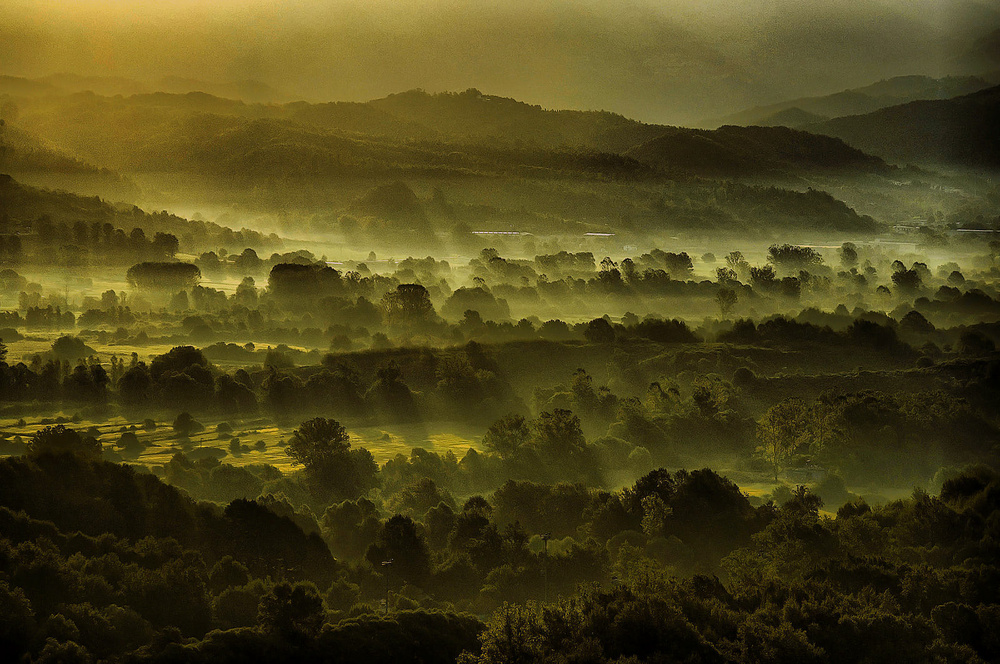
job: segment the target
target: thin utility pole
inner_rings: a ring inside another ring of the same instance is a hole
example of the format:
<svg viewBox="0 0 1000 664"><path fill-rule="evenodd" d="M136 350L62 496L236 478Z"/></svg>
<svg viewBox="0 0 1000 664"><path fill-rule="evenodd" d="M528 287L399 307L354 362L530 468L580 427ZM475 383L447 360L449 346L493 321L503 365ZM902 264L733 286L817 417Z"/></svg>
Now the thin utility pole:
<svg viewBox="0 0 1000 664"><path fill-rule="evenodd" d="M389 572L394 560L390 559L381 562L381 565L384 569L385 583L385 596L384 615L387 615L389 610Z"/></svg>
<svg viewBox="0 0 1000 664"><path fill-rule="evenodd" d="M543 571L544 599L544 603L548 604L548 565L547 544L552 534L547 532L541 536L543 543Z"/></svg>

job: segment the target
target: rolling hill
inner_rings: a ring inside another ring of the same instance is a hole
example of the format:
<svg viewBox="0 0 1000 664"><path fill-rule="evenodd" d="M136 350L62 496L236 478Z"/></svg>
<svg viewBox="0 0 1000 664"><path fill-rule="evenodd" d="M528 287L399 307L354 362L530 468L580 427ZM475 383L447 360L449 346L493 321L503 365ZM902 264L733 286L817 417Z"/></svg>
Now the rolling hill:
<svg viewBox="0 0 1000 664"><path fill-rule="evenodd" d="M935 78L914 75L896 77L880 81L870 85L822 96L801 98L749 109L731 115L704 121L703 126L710 128L728 124L737 125L757 125L774 126L783 122L788 127L798 128L830 118L869 113L888 107L919 100L945 99L967 94L988 88L990 84L986 79L975 76ZM795 110L787 115L780 114Z"/></svg>
<svg viewBox="0 0 1000 664"><path fill-rule="evenodd" d="M264 105L194 93L179 95L156 93L113 98L83 93L26 105L20 121L36 133L91 162L128 173L197 173L229 181L262 181L359 176L395 177L408 173L450 175L615 177L759 177L801 171L833 170L882 171L885 165L832 139L781 129L726 127L712 132L646 124L609 112L552 111L513 100L470 91L433 95L416 90L362 104L347 103Z"/></svg>
<svg viewBox="0 0 1000 664"><path fill-rule="evenodd" d="M257 104L200 93L171 94L159 92L112 98L90 93L22 99L18 125L88 163L131 175L145 190L133 200L161 209L182 200L187 207L226 204L280 217L279 228L301 227L291 211L299 212L314 229L385 235L404 225L447 232L457 225L538 232L593 230L631 232L713 228L765 233L780 227L822 232L872 232L876 223L827 194L802 189L837 187L838 178L887 174L892 169L885 162L830 137L779 127L723 127L712 131L646 124L609 112L558 111L471 91L433 95L417 90L364 103L322 103ZM720 198L721 181L743 182ZM446 207L430 201L439 188ZM342 225L340 215L355 219Z"/></svg>
<svg viewBox="0 0 1000 664"><path fill-rule="evenodd" d="M61 95L87 92L107 96L128 96L162 92L176 94L195 92L252 102L268 103L282 100L283 95L272 87L259 81L247 80L228 82L210 82L196 79L173 76L162 77L153 82L145 82L129 78L110 76L83 76L71 73L58 73L36 78L0 75L0 94L21 95Z"/></svg>
<svg viewBox="0 0 1000 664"><path fill-rule="evenodd" d="M761 119L753 124L766 127L781 127L797 128L807 124L822 122L828 119L828 117L807 111L797 107L791 107L776 112Z"/></svg>
<svg viewBox="0 0 1000 664"><path fill-rule="evenodd" d="M413 90L370 101L369 105L397 117L433 129L441 139L462 142L483 142L551 148L567 147L584 148L605 152L620 152L662 133L665 126L647 124L607 111L582 111L550 110L508 98L483 94L473 88L459 93L429 94L420 90Z"/></svg>
<svg viewBox="0 0 1000 664"><path fill-rule="evenodd" d="M110 196L116 200L133 197L139 192L133 182L110 169L98 167L50 144L36 135L0 120L0 172L18 177L26 181L47 185L57 180L61 186L71 186L79 191Z"/></svg>
<svg viewBox="0 0 1000 664"><path fill-rule="evenodd" d="M47 144L42 140L31 133L0 120L0 172L8 173L17 172L46 171L60 173L97 173L99 169Z"/></svg>
<svg viewBox="0 0 1000 664"><path fill-rule="evenodd" d="M62 237L66 244L82 243L80 228L84 228L89 238L102 226L104 235L116 235L112 240L122 246L128 245L127 235L132 229L141 228L148 239L152 239L156 233L168 233L182 239L184 251L198 251L223 247L239 250L250 246L262 250L280 246L280 239L275 235L266 236L259 232L243 228L237 231L210 221L192 221L164 211L150 213L134 205L123 203L110 203L96 196L83 196L61 190L53 190L26 184L4 173L0 173L0 224L6 233L16 233L29 238L38 233L37 223L43 219L56 228L55 237Z"/></svg>
<svg viewBox="0 0 1000 664"><path fill-rule="evenodd" d="M675 129L627 151L626 155L642 162L664 169L718 177L825 171L884 172L889 168L882 160L848 146L842 141L782 127L747 127L725 126L713 131L701 130Z"/></svg>
<svg viewBox="0 0 1000 664"><path fill-rule="evenodd" d="M55 223L74 224L78 222L103 224L108 223L129 230L138 226L150 231L171 232L179 234L191 232L190 222L170 214L149 214L134 206L124 205L113 205L97 197L81 196L63 191L54 191L27 185L6 174L0 173L0 209L4 209L10 223L30 225L34 220L45 217Z"/></svg>
<svg viewBox="0 0 1000 664"><path fill-rule="evenodd" d="M917 101L886 108L867 114L837 118L805 127L810 131L838 138L858 149L896 162L994 168L1000 167L1000 88L998 86L952 99Z"/></svg>

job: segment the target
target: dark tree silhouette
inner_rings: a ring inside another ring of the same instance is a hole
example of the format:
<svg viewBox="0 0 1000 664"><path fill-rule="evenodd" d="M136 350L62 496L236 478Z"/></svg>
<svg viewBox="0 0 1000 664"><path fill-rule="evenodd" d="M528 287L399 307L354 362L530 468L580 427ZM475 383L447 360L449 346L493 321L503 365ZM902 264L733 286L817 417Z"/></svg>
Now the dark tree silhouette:
<svg viewBox="0 0 1000 664"><path fill-rule="evenodd" d="M34 434L28 444L27 451L29 456L39 456L49 454L72 454L88 460L97 460L101 458L102 449L100 444L94 437L84 437L74 430L60 424L43 428Z"/></svg>

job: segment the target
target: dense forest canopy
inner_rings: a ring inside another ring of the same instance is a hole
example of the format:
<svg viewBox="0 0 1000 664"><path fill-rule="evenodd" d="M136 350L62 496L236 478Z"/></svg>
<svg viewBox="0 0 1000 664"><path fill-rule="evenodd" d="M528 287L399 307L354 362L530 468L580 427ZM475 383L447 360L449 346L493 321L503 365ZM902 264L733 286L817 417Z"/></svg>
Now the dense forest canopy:
<svg viewBox="0 0 1000 664"><path fill-rule="evenodd" d="M128 663L221 662L647 662L986 663L1000 659L1000 201L996 122L1000 14L981 3L729 3L442 3L240 3L24 3L0 6L0 627L0 662ZM79 70L54 74L66 50Z"/></svg>

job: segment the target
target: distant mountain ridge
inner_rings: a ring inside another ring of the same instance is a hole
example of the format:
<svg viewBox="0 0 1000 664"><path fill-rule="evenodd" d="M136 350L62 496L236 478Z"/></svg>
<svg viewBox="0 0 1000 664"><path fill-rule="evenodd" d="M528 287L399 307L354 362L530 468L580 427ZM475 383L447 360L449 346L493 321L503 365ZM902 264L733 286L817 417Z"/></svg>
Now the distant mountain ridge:
<svg viewBox="0 0 1000 664"><path fill-rule="evenodd" d="M463 92L430 94L420 90L411 90L371 101L368 105L402 119L419 124L450 140L465 141L485 141L548 147L585 147L605 152L620 152L662 133L664 126L648 124L606 111L549 110L510 98L483 94L474 88Z"/></svg>
<svg viewBox="0 0 1000 664"><path fill-rule="evenodd" d="M5 121L0 120L0 171L5 173L44 170L64 173L97 172L99 169L77 158L50 146L36 136L17 127L8 125Z"/></svg>
<svg viewBox="0 0 1000 664"><path fill-rule="evenodd" d="M339 176L360 173L388 175L419 170L444 174L503 173L535 176L560 173L600 177L673 176L752 177L813 170L885 170L885 164L829 138L784 130L762 131L757 128L728 127L712 132L642 123L614 113L551 110L471 89L461 93L429 94L418 89L365 103L289 104L253 104L196 92L180 95L157 92L118 98L82 93L25 104L21 121L35 133L95 164L127 172L199 172L247 179L282 177Z"/></svg>
<svg viewBox="0 0 1000 664"><path fill-rule="evenodd" d="M913 75L887 79L865 86L822 96L794 99L767 106L756 107L719 118L704 121L703 126L710 128L728 124L735 125L759 125L772 126L787 121L786 127L798 128L811 123L837 117L869 113L888 107L919 100L936 99L945 99L968 94L990 87L991 83L984 78L977 76L935 78ZM796 113L781 114L795 109Z"/></svg>
<svg viewBox="0 0 1000 664"><path fill-rule="evenodd" d="M156 81L146 82L123 77L103 76L86 76L70 73L59 73L37 78L0 75L0 95L52 95L88 92L104 96L128 96L160 92L175 94L198 92L256 103L265 103L283 101L284 95L268 84L251 80L224 82L213 82L173 76L162 77Z"/></svg>
<svg viewBox="0 0 1000 664"><path fill-rule="evenodd" d="M845 170L865 172L886 172L888 168L884 161L849 146L839 140L782 127L747 127L725 126L715 130L674 129L657 138L628 150L626 155L648 164L709 176L729 176L753 173L761 175L803 171L807 172Z"/></svg>
<svg viewBox="0 0 1000 664"><path fill-rule="evenodd" d="M903 162L997 168L1000 162L1000 85L952 99L916 101L886 108L867 114L837 118L821 123L808 125L803 129L837 138L858 149L894 161Z"/></svg>
<svg viewBox="0 0 1000 664"><path fill-rule="evenodd" d="M797 128L807 124L821 122L830 118L819 114L806 111L798 107L791 107L776 112L763 118L754 124L759 126L770 127L780 127Z"/></svg>

